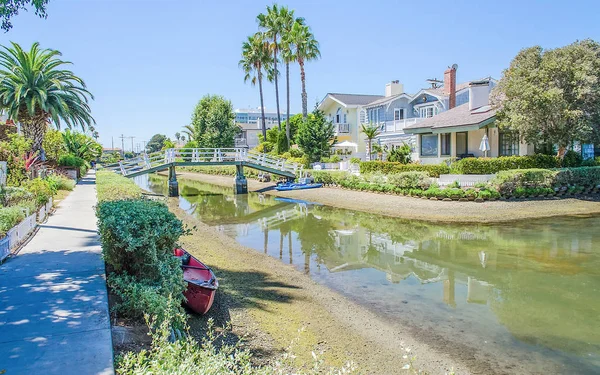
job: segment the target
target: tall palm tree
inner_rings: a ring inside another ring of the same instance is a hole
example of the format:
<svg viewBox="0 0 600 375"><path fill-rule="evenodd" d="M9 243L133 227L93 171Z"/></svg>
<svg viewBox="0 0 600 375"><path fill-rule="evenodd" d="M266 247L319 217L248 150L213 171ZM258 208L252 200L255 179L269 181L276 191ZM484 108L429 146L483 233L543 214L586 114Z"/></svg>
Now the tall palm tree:
<svg viewBox="0 0 600 375"><path fill-rule="evenodd" d="M84 81L71 71L62 69L63 65L72 64L57 57L61 55L59 51L48 49L41 49L36 41L31 47L29 51L24 51L20 45L12 42L12 47L4 47L0 52L0 110L4 111L11 120L20 122L24 135L32 141L32 151L39 151L41 160L46 160L42 145L43 139L50 122L60 129L62 120L69 128L80 126L84 132L87 127L95 123L88 102L94 97L87 89Z"/></svg>
<svg viewBox="0 0 600 375"><path fill-rule="evenodd" d="M288 148L291 147L291 137L290 114L290 63L295 62L295 55L292 51L288 36L291 31L293 25L296 23L304 24L304 19L299 17L294 19L294 10L287 10L286 6L287 13L281 15L282 17L282 26L283 24L280 51L281 49L282 58L285 64L286 70L286 136L288 143Z"/></svg>
<svg viewBox="0 0 600 375"><path fill-rule="evenodd" d="M263 76L263 72L268 74L272 64L272 59L268 42L264 39L264 33L258 32L246 39L242 46L242 58L239 62L239 66L245 71L244 82L250 81L253 86L258 82L260 96L262 123L262 138L266 140L266 124L264 108L264 101L262 85Z"/></svg>
<svg viewBox="0 0 600 375"><path fill-rule="evenodd" d="M363 134L367 137L369 149L369 160L371 160L372 152L373 151L372 144L373 139L374 139L380 134L380 130L378 126L374 125L366 124L361 124L361 130Z"/></svg>
<svg viewBox="0 0 600 375"><path fill-rule="evenodd" d="M188 136L188 141L197 140L198 140L199 136L198 131L192 124L188 124L190 125L185 125L183 128L182 133Z"/></svg>
<svg viewBox="0 0 600 375"><path fill-rule="evenodd" d="M304 66L307 61L315 60L320 57L319 45L309 28L301 22L294 22L286 39L300 67L302 88L302 110L303 118L306 118L308 113L307 106L307 100L305 72Z"/></svg>
<svg viewBox="0 0 600 375"><path fill-rule="evenodd" d="M268 5L266 14L261 13L257 17L259 27L263 29L265 37L270 39L271 41L269 46L273 54L273 77L275 85L276 97L276 105L278 121L278 127L281 131L281 121L279 100L278 79L279 72L277 68L278 56L280 45L280 39L283 28L283 16L288 12L286 7L279 7L276 3L272 7Z"/></svg>

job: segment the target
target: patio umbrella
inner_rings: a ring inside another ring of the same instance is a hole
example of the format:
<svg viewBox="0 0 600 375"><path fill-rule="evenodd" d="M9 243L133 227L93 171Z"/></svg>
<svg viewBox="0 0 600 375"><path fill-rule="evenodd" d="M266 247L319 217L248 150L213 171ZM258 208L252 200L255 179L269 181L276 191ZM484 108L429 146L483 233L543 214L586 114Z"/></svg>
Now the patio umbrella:
<svg viewBox="0 0 600 375"><path fill-rule="evenodd" d="M484 156L487 156L487 153L490 149L489 140L487 134L484 134L484 135L481 141L479 149L480 151L484 152Z"/></svg>
<svg viewBox="0 0 600 375"><path fill-rule="evenodd" d="M348 141L343 141L343 142L333 145L333 147L338 148L346 148L351 147L356 149L356 150L358 149L358 145L355 143Z"/></svg>

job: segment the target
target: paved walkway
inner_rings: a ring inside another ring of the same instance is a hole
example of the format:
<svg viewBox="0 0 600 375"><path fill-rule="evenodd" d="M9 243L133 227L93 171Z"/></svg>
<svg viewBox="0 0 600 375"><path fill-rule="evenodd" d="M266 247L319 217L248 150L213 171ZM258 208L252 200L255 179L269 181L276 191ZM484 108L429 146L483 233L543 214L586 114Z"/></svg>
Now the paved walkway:
<svg viewBox="0 0 600 375"><path fill-rule="evenodd" d="M5 370L5 375L28 374L113 374L113 356L104 265L101 255L101 248L96 230L96 219L93 207L96 203L95 175L92 170L77 186L45 224L40 225L39 231L17 256L0 265L0 374Z"/></svg>

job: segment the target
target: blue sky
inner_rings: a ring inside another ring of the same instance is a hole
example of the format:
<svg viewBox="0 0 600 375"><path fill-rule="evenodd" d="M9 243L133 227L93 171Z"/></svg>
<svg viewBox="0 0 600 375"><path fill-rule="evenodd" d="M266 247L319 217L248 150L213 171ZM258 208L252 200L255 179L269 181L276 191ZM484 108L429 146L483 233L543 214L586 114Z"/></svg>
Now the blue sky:
<svg viewBox="0 0 600 375"><path fill-rule="evenodd" d="M39 41L43 47L61 50L65 59L74 62L73 70L85 80L95 97L92 107L102 143L110 148L112 136L116 145L120 144L119 135L135 136L134 144L149 139L154 133L163 133L171 137L187 123L198 100L206 93L222 95L231 100L235 107L259 107L258 89L243 82L243 74L238 65L243 39L257 30L256 17L272 1L130 0L50 0L47 20L41 20L28 11L14 18L12 31L0 35L1 45L13 41L28 47L33 41ZM305 18L320 43L322 58L306 65L307 89L310 108L328 92L383 94L385 84L395 78L404 83L405 91L413 93L424 86L427 78L443 78L444 68L457 62L459 82L491 75L498 78L519 50L536 44L551 49L586 37L600 40L599 3L592 1L450 1L344 1L306 0L278 2L296 10L296 14ZM295 66L292 71L291 103L293 112L301 111L299 71ZM268 84L265 89L266 107L275 109L274 87ZM282 84L281 104L284 109L284 88ZM128 139L126 149L132 146Z"/></svg>

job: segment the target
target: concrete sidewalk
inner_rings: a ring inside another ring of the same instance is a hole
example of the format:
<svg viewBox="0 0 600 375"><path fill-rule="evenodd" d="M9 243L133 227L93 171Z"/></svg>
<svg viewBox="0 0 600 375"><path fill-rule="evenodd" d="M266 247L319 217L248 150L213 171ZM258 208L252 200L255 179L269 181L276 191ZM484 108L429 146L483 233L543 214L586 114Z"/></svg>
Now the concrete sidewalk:
<svg viewBox="0 0 600 375"><path fill-rule="evenodd" d="M61 203L55 212L17 256L0 265L0 374L5 369L6 375L27 374L113 374L113 354L104 266L93 207L96 203L95 174L92 170L78 185L73 192Z"/></svg>

